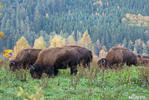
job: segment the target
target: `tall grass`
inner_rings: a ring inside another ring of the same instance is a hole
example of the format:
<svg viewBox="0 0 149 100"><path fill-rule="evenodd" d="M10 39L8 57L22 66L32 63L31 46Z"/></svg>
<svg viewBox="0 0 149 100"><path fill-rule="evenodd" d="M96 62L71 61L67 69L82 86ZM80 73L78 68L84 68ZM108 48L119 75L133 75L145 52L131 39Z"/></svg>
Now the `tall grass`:
<svg viewBox="0 0 149 100"><path fill-rule="evenodd" d="M89 71L88 69L81 67L83 66L78 67L78 72L76 76L72 75L70 75L70 71L69 69L65 70L58 70L61 72L55 77L51 78L47 78L46 74L42 76L42 79L32 79L30 75L28 70L26 71L21 70L19 71L13 72L9 71L8 62L7 62L1 66L0 71L0 100L54 100L129 100L129 96L131 96L135 94L137 96L143 96L147 100L149 99L149 68L147 65L146 67L140 66L133 66L129 67L125 65L121 68L113 69L109 69L99 68L95 61L91 62L91 67Z"/></svg>

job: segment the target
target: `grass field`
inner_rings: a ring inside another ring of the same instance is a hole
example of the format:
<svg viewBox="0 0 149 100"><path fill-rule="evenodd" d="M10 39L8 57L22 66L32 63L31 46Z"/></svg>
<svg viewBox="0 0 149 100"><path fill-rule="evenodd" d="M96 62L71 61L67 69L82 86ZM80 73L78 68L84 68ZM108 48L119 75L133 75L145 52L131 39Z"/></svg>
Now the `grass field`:
<svg viewBox="0 0 149 100"><path fill-rule="evenodd" d="M130 66L132 67L125 66L121 69L113 70L110 69L106 70L99 69L96 64L92 64L92 68L89 72L88 70L83 68L79 68L79 72L76 76L70 75L69 69L65 70L60 70L58 76L50 78L46 78L46 74L45 76L44 74L42 79L32 79L28 70L27 72L22 70L20 71L12 72L8 70L8 66L6 63L0 65L0 100L149 100L149 71L148 67L138 66Z"/></svg>

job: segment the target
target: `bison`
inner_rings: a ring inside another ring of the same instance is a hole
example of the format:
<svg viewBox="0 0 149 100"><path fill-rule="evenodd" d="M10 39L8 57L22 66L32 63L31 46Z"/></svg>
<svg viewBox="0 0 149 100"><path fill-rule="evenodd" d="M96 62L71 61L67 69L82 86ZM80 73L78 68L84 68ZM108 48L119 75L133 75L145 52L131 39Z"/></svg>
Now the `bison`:
<svg viewBox="0 0 149 100"><path fill-rule="evenodd" d="M114 47L110 49L106 57L106 58L108 62L108 64L107 62L108 66L112 66L116 64L116 65L120 65L118 64L123 65L125 62L128 66L132 65L136 65L137 63L137 57L134 53L130 51L126 48L122 47Z"/></svg>
<svg viewBox="0 0 149 100"><path fill-rule="evenodd" d="M30 73L33 78L40 78L42 75L42 73L46 73L49 77L54 74L55 75L59 74L58 73L58 69L66 69L68 64L70 64L70 62L74 59L70 57L73 57L72 53L68 50L60 47L55 47L57 48L49 48L45 49L40 52L38 57L36 61L32 67L31 65ZM71 70L73 71L73 67ZM73 73L72 71L71 73Z"/></svg>
<svg viewBox="0 0 149 100"><path fill-rule="evenodd" d="M107 68L108 66L108 60L105 58L100 58L102 59L98 60L97 65L98 63L99 67L103 67Z"/></svg>
<svg viewBox="0 0 149 100"><path fill-rule="evenodd" d="M90 62L92 61L93 57L92 52L89 50L83 47L77 46L72 46L74 45L70 46L66 46L63 48L72 48L78 52L79 54L79 61L80 59L79 64L80 66L81 62L83 66L86 67L88 66L90 69Z"/></svg>
<svg viewBox="0 0 149 100"><path fill-rule="evenodd" d="M17 69L22 69L20 68L27 69L28 69L31 64L32 66L35 62L37 58L39 53L41 50L42 49L34 49L31 48L27 49L23 49L17 54L15 58L9 61L10 70L15 71Z"/></svg>
<svg viewBox="0 0 149 100"><path fill-rule="evenodd" d="M145 56L137 55L137 65L144 65L149 64L149 60L148 56Z"/></svg>
<svg viewBox="0 0 149 100"><path fill-rule="evenodd" d="M149 59L149 56L142 56L143 59Z"/></svg>
<svg viewBox="0 0 149 100"><path fill-rule="evenodd" d="M36 61L32 67L31 65L30 73L33 78L41 78L42 74L42 73L46 73L49 77L54 74L55 75L57 75L58 71L58 69L65 69L69 67L71 71L71 74L76 74L77 72L77 65L81 63L79 62L83 60L85 61L86 59L82 59L82 56L80 56L82 51L81 52L82 48L83 47L75 46L63 46L65 47L61 47L49 48L45 49L40 52L38 57ZM86 63L87 62L91 61L88 56L85 56L89 58L87 60ZM79 51L80 49L80 53Z"/></svg>

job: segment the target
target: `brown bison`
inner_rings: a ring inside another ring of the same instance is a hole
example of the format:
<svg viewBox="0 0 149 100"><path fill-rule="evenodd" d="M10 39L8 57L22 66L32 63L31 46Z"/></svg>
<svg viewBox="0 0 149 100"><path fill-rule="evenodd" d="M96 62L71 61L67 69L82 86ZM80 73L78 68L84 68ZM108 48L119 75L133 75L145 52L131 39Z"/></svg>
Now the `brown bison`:
<svg viewBox="0 0 149 100"><path fill-rule="evenodd" d="M73 49L79 53L79 65L82 64L83 64L84 67L88 67L87 66L90 68L90 62L92 61L93 57L92 52L89 50L83 47L77 46L66 46L63 48L69 48Z"/></svg>
<svg viewBox="0 0 149 100"><path fill-rule="evenodd" d="M142 56L143 59L149 59L149 56Z"/></svg>
<svg viewBox="0 0 149 100"><path fill-rule="evenodd" d="M46 73L49 77L54 74L55 75L59 74L58 73L58 69L65 69L67 68L67 64L68 66L72 60L76 60L72 58L74 57L73 56L72 54L69 50L59 47L55 47L57 48L49 48L45 49L40 52L38 57L36 61L33 66L31 66L30 72L32 77L35 78L40 78L42 75L42 73ZM71 73L73 73L72 71ZM73 69L72 70L73 72Z"/></svg>
<svg viewBox="0 0 149 100"><path fill-rule="evenodd" d="M58 71L58 69L67 69L65 68L69 67L71 71L71 74L76 74L77 72L77 66L80 62L81 61L80 52L79 53L78 49L81 50L78 48L82 48L78 46L66 46L64 47L58 47L45 49L40 52L38 57L36 61L32 67L31 65L30 73L33 78L40 78L42 75L42 73L46 73L49 77L54 74L55 75L57 75Z"/></svg>
<svg viewBox="0 0 149 100"><path fill-rule="evenodd" d="M112 66L116 64L116 65L120 65L118 64L123 65L125 62L128 66L132 65L136 65L137 63L137 57L134 53L130 51L126 48L120 47L114 47L110 49L106 57L106 58L108 62L108 66Z"/></svg>
<svg viewBox="0 0 149 100"><path fill-rule="evenodd" d="M137 55L137 65L144 65L149 64L149 57L147 56L145 56Z"/></svg>
<svg viewBox="0 0 149 100"><path fill-rule="evenodd" d="M23 49L17 54L15 58L9 61L9 65L11 70L14 71L17 69L22 69L20 68L27 69L28 69L31 64L32 66L35 62L37 58L39 53L41 50L42 49L34 49L30 48L32 49Z"/></svg>
<svg viewBox="0 0 149 100"><path fill-rule="evenodd" d="M107 68L108 66L108 60L105 58L100 58L102 59L98 60L97 65L98 63L99 67L103 67Z"/></svg>

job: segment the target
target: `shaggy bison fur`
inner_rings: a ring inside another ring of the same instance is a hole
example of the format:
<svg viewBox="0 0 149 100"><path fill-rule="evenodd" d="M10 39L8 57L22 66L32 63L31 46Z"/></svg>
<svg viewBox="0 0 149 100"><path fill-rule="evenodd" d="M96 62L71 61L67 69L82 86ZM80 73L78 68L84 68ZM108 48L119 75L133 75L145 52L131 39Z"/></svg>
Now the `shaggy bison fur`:
<svg viewBox="0 0 149 100"><path fill-rule="evenodd" d="M41 50L42 49L22 49L16 56L15 58L9 61L10 70L15 71L17 69L22 69L20 68L27 69L28 69L31 64L32 66L35 62L37 58L39 53Z"/></svg>
<svg viewBox="0 0 149 100"><path fill-rule="evenodd" d="M69 67L71 71L71 74L76 74L77 72L77 65L80 64L81 61L86 61L87 64L90 60L91 62L91 57L90 59L88 58L82 58L82 57L81 53L84 52L80 50L82 50L82 47L76 46L64 46L66 47L61 47L49 48L45 49L40 52L38 57L36 61L33 66L31 66L30 72L32 77L35 78L41 78L42 74L42 73L46 73L49 77L54 74L55 75L57 75L58 71L58 69L67 69L65 68ZM84 56L88 57L88 54L84 54Z"/></svg>
<svg viewBox="0 0 149 100"><path fill-rule="evenodd" d="M90 69L90 62L92 61L93 57L92 52L89 50L83 47L77 46L66 46L63 48L69 48L73 49L79 53L79 66L81 64L85 67L89 67Z"/></svg>
<svg viewBox="0 0 149 100"><path fill-rule="evenodd" d="M55 75L57 75L58 71L58 69L66 69L68 64L70 64L70 63L73 58L70 57L73 57L72 52L71 54L69 50L58 47L55 48L50 48L42 50L39 54L39 56L37 60L36 61L33 66L31 66L30 72L32 77L35 78L40 78L42 75L42 73L46 73L49 77L54 74Z"/></svg>
<svg viewBox="0 0 149 100"><path fill-rule="evenodd" d="M117 64L123 65L125 62L128 66L132 65L136 65L137 63L137 57L134 53L130 51L126 48L120 47L114 47L110 49L106 57L106 58L108 61L108 65L111 66L115 64L116 64L119 65Z"/></svg>
<svg viewBox="0 0 149 100"><path fill-rule="evenodd" d="M103 67L107 68L108 66L108 60L106 58L102 58L100 59L99 59L97 63L99 67Z"/></svg>

